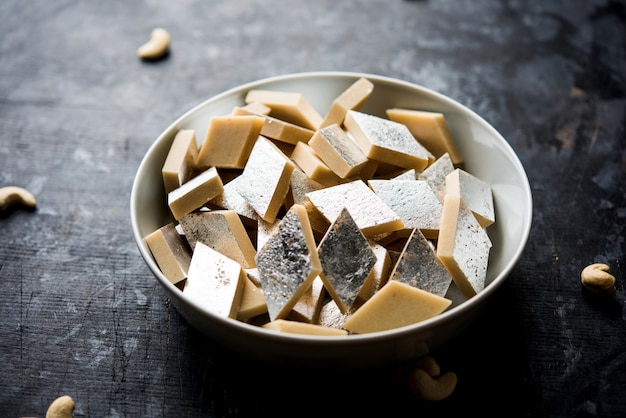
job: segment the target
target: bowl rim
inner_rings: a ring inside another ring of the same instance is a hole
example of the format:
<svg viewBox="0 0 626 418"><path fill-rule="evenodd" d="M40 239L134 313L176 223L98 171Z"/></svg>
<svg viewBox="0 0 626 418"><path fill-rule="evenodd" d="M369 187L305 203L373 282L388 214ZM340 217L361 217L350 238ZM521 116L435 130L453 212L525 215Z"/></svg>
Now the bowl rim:
<svg viewBox="0 0 626 418"><path fill-rule="evenodd" d="M532 224L533 208L533 199L527 174L517 154L506 139L486 120L471 109L450 97L419 84L387 76L370 73L346 71L311 71L278 75L247 82L228 89L204 100L192 107L167 126L151 144L141 160L133 180L130 203L131 224L135 241L142 257L157 280L169 293L180 292L180 298L195 309L210 318L239 331L252 334L258 337L291 343L297 342L323 346L347 346L364 342L382 341L430 331L432 326L449 322L483 305L487 300L505 281L521 258L528 241ZM277 82L291 81L300 79L321 78L338 78L355 79L363 77L375 83L385 83L419 91L462 111L468 117L473 119L489 131L496 138L511 157L516 169L520 174L524 200L529 202L529 209L522 217L521 238L512 256L501 271L486 287L473 297L434 317L420 322L392 329L363 334L356 334L344 337L311 335L288 333L267 329L237 320L216 315L185 296L182 291L168 280L159 269L148 249L142 244L143 238L139 230L137 214L139 174L145 171L148 164L160 143L192 115L207 105L237 93Z"/></svg>

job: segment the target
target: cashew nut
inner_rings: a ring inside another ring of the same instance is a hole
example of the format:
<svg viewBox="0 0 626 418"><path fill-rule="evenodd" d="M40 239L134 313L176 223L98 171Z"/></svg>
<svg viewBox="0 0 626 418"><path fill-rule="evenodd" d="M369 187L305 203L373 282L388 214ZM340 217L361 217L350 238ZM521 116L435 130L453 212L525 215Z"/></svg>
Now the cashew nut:
<svg viewBox="0 0 626 418"><path fill-rule="evenodd" d="M72 413L74 409L75 405L74 401L69 395L64 395L54 400L50 405L46 413L46 418L72 418Z"/></svg>
<svg viewBox="0 0 626 418"><path fill-rule="evenodd" d="M611 269L608 265L600 263L595 263L584 268L581 273L581 281L584 287L592 292L602 294L612 294L615 290L615 277L607 272Z"/></svg>
<svg viewBox="0 0 626 418"><path fill-rule="evenodd" d="M7 209L11 206L20 204L29 207L34 208L36 205L36 200L34 196L28 191L20 187L14 186L8 186L6 187L0 188L0 211L3 211Z"/></svg>
<svg viewBox="0 0 626 418"><path fill-rule="evenodd" d="M424 356L417 360L414 364L414 368L418 368L423 370L427 372L429 376L434 377L440 375L440 367L438 363L430 356Z"/></svg>
<svg viewBox="0 0 626 418"><path fill-rule="evenodd" d="M151 33L150 40L138 48L137 53L140 58L147 60L154 60L163 57L168 52L171 38L169 32L162 28L156 28Z"/></svg>
<svg viewBox="0 0 626 418"><path fill-rule="evenodd" d="M427 371L417 367L408 377L407 381L409 387L413 394L420 398L431 401L440 401L450 396L456 387L457 381L457 375L452 372L448 372L438 377L433 377L429 375Z"/></svg>

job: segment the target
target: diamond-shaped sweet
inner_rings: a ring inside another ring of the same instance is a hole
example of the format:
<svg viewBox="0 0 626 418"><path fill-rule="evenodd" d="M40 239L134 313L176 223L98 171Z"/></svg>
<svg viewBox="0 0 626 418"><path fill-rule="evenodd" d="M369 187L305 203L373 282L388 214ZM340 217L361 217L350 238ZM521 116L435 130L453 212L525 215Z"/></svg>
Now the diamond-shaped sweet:
<svg viewBox="0 0 626 418"><path fill-rule="evenodd" d="M322 273L321 277L327 290L342 311L347 312L351 307L377 260L376 256L370 247L369 242L361 232L348 210L344 208L329 229L318 246L318 252L322 268Z"/></svg>
<svg viewBox="0 0 626 418"><path fill-rule="evenodd" d="M320 274L322 270L313 235L307 216L306 209L301 205L295 205L291 207L257 253L256 258L257 267L263 291L265 295L269 314L271 320L285 318L304 293L310 288L314 279Z"/></svg>

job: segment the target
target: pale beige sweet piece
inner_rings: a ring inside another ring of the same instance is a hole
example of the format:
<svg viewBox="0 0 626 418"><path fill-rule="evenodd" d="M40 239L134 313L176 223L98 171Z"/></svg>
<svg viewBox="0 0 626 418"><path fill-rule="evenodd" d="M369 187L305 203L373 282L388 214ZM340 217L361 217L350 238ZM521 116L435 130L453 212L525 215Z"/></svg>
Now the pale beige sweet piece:
<svg viewBox="0 0 626 418"><path fill-rule="evenodd" d="M180 282L186 278L191 258L191 253L184 240L178 232L174 223L169 223L147 235L144 240L151 252L157 264L164 275L171 283L176 284Z"/></svg>
<svg viewBox="0 0 626 418"><path fill-rule="evenodd" d="M344 125L366 157L399 167L421 171L435 158L427 149L418 142L405 125L386 119L372 115L359 112L350 109L346 114Z"/></svg>
<svg viewBox="0 0 626 418"><path fill-rule="evenodd" d="M391 280L349 317L344 324L343 328L355 333L368 333L387 330L417 323L434 317L445 311L450 306L451 301L444 298L395 280Z"/></svg>
<svg viewBox="0 0 626 418"><path fill-rule="evenodd" d="M237 319L241 321L247 322L254 318L267 312L267 306L262 289L258 286L247 276L244 280L244 288L240 303L240 306L237 315Z"/></svg>
<svg viewBox="0 0 626 418"><path fill-rule="evenodd" d="M343 336L347 335L347 331L335 328L326 327L321 325L295 321L282 319L277 319L263 325L261 326L266 329L289 333L325 336Z"/></svg>
<svg viewBox="0 0 626 418"><path fill-rule="evenodd" d="M409 169L402 172L394 177L390 178L393 180L408 180L413 181L418 179L419 173L418 173L413 169Z"/></svg>
<svg viewBox="0 0 626 418"><path fill-rule="evenodd" d="M196 160L198 153L198 149L195 131L190 129L180 129L177 133L168 152L167 156L162 168L162 175L166 193L168 193L177 188L195 176L196 168Z"/></svg>
<svg viewBox="0 0 626 418"><path fill-rule="evenodd" d="M334 222L344 208L348 210L358 226L367 238L382 233L403 229L404 225L401 218L387 205L361 180L356 180L351 182L334 186L308 193L307 198L330 223Z"/></svg>
<svg viewBox="0 0 626 418"><path fill-rule="evenodd" d="M277 141L294 145L300 142L308 142L315 132L314 130L309 129L260 113L256 113L252 110L246 107L235 107L231 113L235 115L255 115L264 117L265 121L260 133L263 136L273 139Z"/></svg>
<svg viewBox="0 0 626 418"><path fill-rule="evenodd" d="M253 89L248 92L245 98L245 104L256 102L260 102L271 108L270 115L275 118L281 120L298 125L311 130L317 130L322 122L322 118L315 108L310 104L302 94L298 93L287 92L258 89Z"/></svg>
<svg viewBox="0 0 626 418"><path fill-rule="evenodd" d="M474 296L479 292L484 289L491 242L485 230L478 222L476 218L463 202L459 196L445 194L442 219L436 253L438 257L452 276L454 281L465 297L469 298Z"/></svg>
<svg viewBox="0 0 626 418"><path fill-rule="evenodd" d="M366 181L373 178L376 174L377 170L380 165L379 161L372 159L368 159L365 165L360 169L358 174L355 177L360 179Z"/></svg>
<svg viewBox="0 0 626 418"><path fill-rule="evenodd" d="M316 235L316 239L324 235L330 225L330 221L326 217L325 215L321 213L315 205L306 197L305 201L300 204L306 209L308 215L309 221L313 230Z"/></svg>
<svg viewBox="0 0 626 418"><path fill-rule="evenodd" d="M491 186L486 182L459 168L457 168L446 176L446 194L459 196L476 217L482 227L486 228L495 222L495 214Z"/></svg>
<svg viewBox="0 0 626 418"><path fill-rule="evenodd" d="M377 259L366 238L362 233L348 210L344 208L337 217L319 244L318 249L319 258L322 265L322 271L321 278L327 291L335 301L342 312L347 312L353 305L362 287L376 263Z"/></svg>
<svg viewBox="0 0 626 418"><path fill-rule="evenodd" d="M284 200L289 188L291 174L295 167L294 163L266 138L259 136L251 152L247 163L236 185L237 192L242 196L261 218L269 222L273 222Z"/></svg>
<svg viewBox="0 0 626 418"><path fill-rule="evenodd" d="M324 128L319 129L307 143L316 153L323 162L338 176L343 179L358 174L368 161L368 159L357 145L339 125L335 123Z"/></svg>
<svg viewBox="0 0 626 418"><path fill-rule="evenodd" d="M321 273L322 269L310 224L308 220L306 209L301 205L293 205L282 219L262 248L258 249L256 259L257 267L268 307L268 313L271 320L285 318L305 292L310 288L315 278Z"/></svg>
<svg viewBox="0 0 626 418"><path fill-rule="evenodd" d="M383 246L373 241L369 240L369 244L376 258L376 262L370 274L365 281L358 294L354 306L358 307L361 305L380 289L387 281L391 272L391 259L388 250Z"/></svg>
<svg viewBox="0 0 626 418"><path fill-rule="evenodd" d="M242 169L245 165L256 140L260 133L265 121L265 117L253 115L228 115L224 116L214 116L210 119L207 130L196 160L196 165L202 169L210 167L234 169Z"/></svg>
<svg viewBox="0 0 626 418"><path fill-rule="evenodd" d="M318 323L320 312L326 291L323 282L319 276L313 281L313 282L309 289L306 291L294 306L288 316L288 319L302 322L313 323Z"/></svg>
<svg viewBox="0 0 626 418"><path fill-rule="evenodd" d="M208 311L220 316L236 319L244 289L246 275L240 264L226 256L199 242L195 246L193 253L186 283L183 292L190 300Z"/></svg>
<svg viewBox="0 0 626 418"><path fill-rule="evenodd" d="M238 214L232 210L213 210L202 212L194 212L186 215L179 220L182 229L190 247L194 250L197 242L201 242L215 250L239 263L244 269L256 267L255 261L256 251Z"/></svg>
<svg viewBox="0 0 626 418"><path fill-rule="evenodd" d="M368 184L376 194L388 206L402 219L405 229L410 230L417 228L428 238L435 238L438 236L443 206L426 181L418 180L370 180Z"/></svg>
<svg viewBox="0 0 626 418"><path fill-rule="evenodd" d="M322 161L314 150L307 144L303 142L299 142L295 147L291 155L291 159L295 162L300 169L306 173L309 178L325 186L337 185L341 179Z"/></svg>
<svg viewBox="0 0 626 418"><path fill-rule="evenodd" d="M236 109L238 108L244 111L249 112L253 114L256 114L266 116L270 114L271 110L271 108L260 102L252 102L240 107L236 107Z"/></svg>
<svg viewBox="0 0 626 418"><path fill-rule="evenodd" d="M455 168L448 153L445 153L430 165L423 171L417 175L417 179L427 181L433 191L442 204L446 189L446 176L455 170Z"/></svg>
<svg viewBox="0 0 626 418"><path fill-rule="evenodd" d="M179 187L168 193L168 205L175 219L179 219L189 213L199 208L209 201L223 192L223 183L215 167L211 167L188 181Z"/></svg>
<svg viewBox="0 0 626 418"><path fill-rule="evenodd" d="M445 117L442 113L427 111L396 108L386 110L387 116L392 120L404 124L419 142L425 146L437 159L445 153L449 154L454 165L463 162L463 158L451 133L447 124Z"/></svg>
<svg viewBox="0 0 626 418"><path fill-rule="evenodd" d="M262 248L267 240L273 233L275 229L278 225L280 223L280 219L277 219L273 222L267 222L261 218L257 218L256 239L256 248Z"/></svg>
<svg viewBox="0 0 626 418"><path fill-rule="evenodd" d="M372 82L366 78L360 78L356 81L345 90L333 101L320 126L322 128L335 124L341 125L348 110L359 110L374 90L374 86Z"/></svg>
<svg viewBox="0 0 626 418"><path fill-rule="evenodd" d="M241 176L237 176L223 186L223 192L209 201L209 204L215 208L233 210L239 214L245 224L251 226L256 225L259 217L253 207L248 203L246 199L241 196L237 190L237 183L243 180Z"/></svg>
<svg viewBox="0 0 626 418"><path fill-rule="evenodd" d="M396 280L412 286L429 292L441 297L445 296L452 282L452 277L445 267L437 257L433 246L417 228L409 238L390 276L390 280Z"/></svg>
<svg viewBox="0 0 626 418"><path fill-rule="evenodd" d="M306 194L310 192L323 189L324 185L312 179L297 166L292 173L290 181L290 187L285 200L285 206L287 209L294 204L303 204L307 201Z"/></svg>
<svg viewBox="0 0 626 418"><path fill-rule="evenodd" d="M248 279L258 287L261 287L261 283L259 274L258 270L255 266L254 268L244 269L244 273L245 272Z"/></svg>
<svg viewBox="0 0 626 418"><path fill-rule="evenodd" d="M345 313L341 312L341 311L333 299L331 299L325 303L324 303L320 311L319 324L323 326L333 328L342 329L345 322L350 316L352 312Z"/></svg>

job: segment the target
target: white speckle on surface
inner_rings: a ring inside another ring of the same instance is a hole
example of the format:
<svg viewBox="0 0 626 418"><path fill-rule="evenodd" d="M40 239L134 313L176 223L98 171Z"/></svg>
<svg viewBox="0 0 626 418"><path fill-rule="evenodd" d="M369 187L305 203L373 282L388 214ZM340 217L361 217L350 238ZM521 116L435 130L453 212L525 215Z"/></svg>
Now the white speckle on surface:
<svg viewBox="0 0 626 418"><path fill-rule="evenodd" d="M98 171L104 172L108 173L110 170L108 166L100 161L94 161L92 154L88 151L82 148L77 147L73 154L73 159L78 163L94 168Z"/></svg>
<svg viewBox="0 0 626 418"><path fill-rule="evenodd" d="M134 292L136 296L137 300L137 304L141 306L145 306L147 302L147 298L140 289L134 289Z"/></svg>
<svg viewBox="0 0 626 418"><path fill-rule="evenodd" d="M94 368L98 366L100 362L109 356L114 352L114 347L106 345L103 340L96 339L92 339L88 341L91 345L90 355L91 361L87 365L88 368Z"/></svg>

